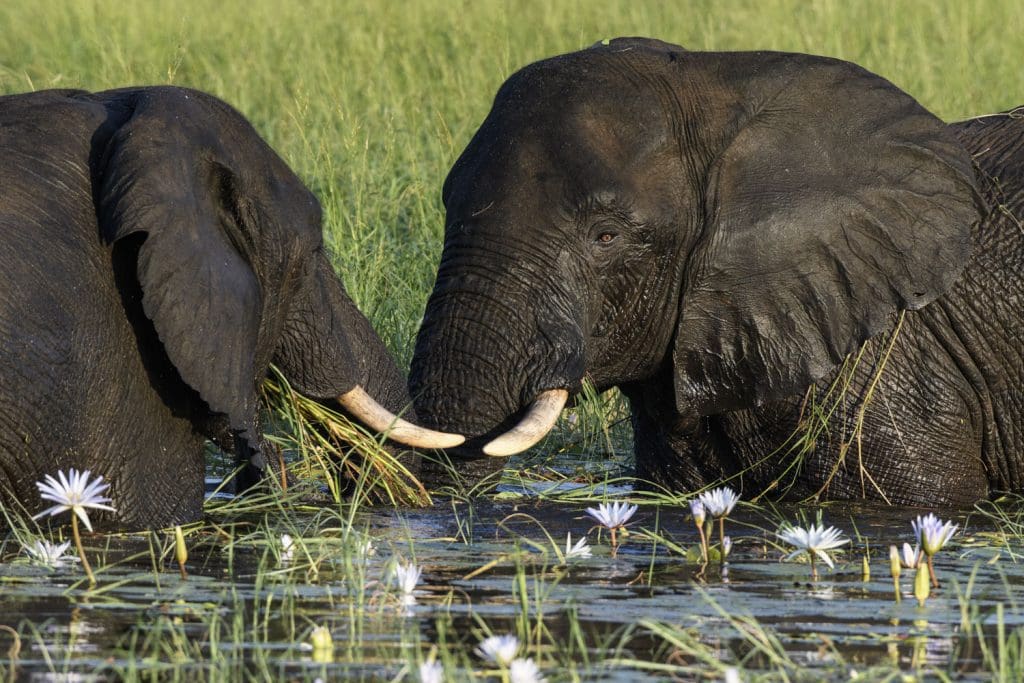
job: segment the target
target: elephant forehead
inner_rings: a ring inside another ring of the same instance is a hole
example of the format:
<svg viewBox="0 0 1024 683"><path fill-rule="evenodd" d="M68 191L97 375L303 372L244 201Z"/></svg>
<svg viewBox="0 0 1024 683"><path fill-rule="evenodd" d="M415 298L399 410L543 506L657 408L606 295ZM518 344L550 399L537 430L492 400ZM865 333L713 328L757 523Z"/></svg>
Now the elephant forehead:
<svg viewBox="0 0 1024 683"><path fill-rule="evenodd" d="M451 216L461 221L487 222L495 216L509 217L513 214L575 217L581 208L620 201L630 204L657 196L658 187L676 172L679 159L674 143L669 145L667 127L662 124L638 122L635 117L620 115L600 105L580 104L545 126L536 122L524 123L519 130L506 126L482 133L453 170L449 183L448 209Z"/></svg>

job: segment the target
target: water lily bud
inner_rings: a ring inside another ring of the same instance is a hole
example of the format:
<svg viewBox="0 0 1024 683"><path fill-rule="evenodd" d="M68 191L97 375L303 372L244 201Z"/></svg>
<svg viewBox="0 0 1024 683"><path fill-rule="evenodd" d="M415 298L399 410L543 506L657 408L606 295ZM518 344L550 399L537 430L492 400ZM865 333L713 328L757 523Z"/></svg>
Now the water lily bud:
<svg viewBox="0 0 1024 683"><path fill-rule="evenodd" d="M314 649L321 649L333 647L333 640L329 629L323 626L319 626L314 628L310 635L310 642Z"/></svg>
<svg viewBox="0 0 1024 683"><path fill-rule="evenodd" d="M323 626L317 626L310 634L310 643L313 648L313 660L322 663L328 663L333 661L333 639L329 629Z"/></svg>
<svg viewBox="0 0 1024 683"><path fill-rule="evenodd" d="M928 570L927 563L921 562L917 568L914 583L914 594L918 601L922 608L930 594L930 575Z"/></svg>
<svg viewBox="0 0 1024 683"><path fill-rule="evenodd" d="M188 559L188 551L185 542L183 532L180 526L175 526L175 542L176 558L179 565L180 572L183 579L187 578L187 574L185 566Z"/></svg>
<svg viewBox="0 0 1024 683"><path fill-rule="evenodd" d="M725 536L722 541L722 560L726 559L730 553L732 544L730 536Z"/></svg>
<svg viewBox="0 0 1024 683"><path fill-rule="evenodd" d="M690 501L690 509L696 526L701 527L704 523L706 516L706 511L703 504L699 498L695 498Z"/></svg>
<svg viewBox="0 0 1024 683"><path fill-rule="evenodd" d="M902 566L899 548L895 545L890 545L889 549L890 571L893 578L898 579L900 578Z"/></svg>
<svg viewBox="0 0 1024 683"><path fill-rule="evenodd" d="M862 582L870 582L870 566L868 556L865 554L862 558Z"/></svg>

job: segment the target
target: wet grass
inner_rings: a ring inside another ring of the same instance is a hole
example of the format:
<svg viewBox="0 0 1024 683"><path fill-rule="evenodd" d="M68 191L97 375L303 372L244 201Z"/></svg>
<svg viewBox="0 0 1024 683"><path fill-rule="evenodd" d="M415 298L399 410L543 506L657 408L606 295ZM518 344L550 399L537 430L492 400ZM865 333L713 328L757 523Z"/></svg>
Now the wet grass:
<svg viewBox="0 0 1024 683"><path fill-rule="evenodd" d="M28 561L20 551L30 531L23 529L0 544L0 607L21 644L17 657L0 659L0 674L12 677L38 673L135 680L351 680L417 680L411 673L430 656L443 663L449 680L472 680L494 670L471 653L485 635L514 633L549 680L661 680L666 676L717 681L730 666L743 672L743 680L890 680L904 676L941 680L1016 680L1023 671L1024 606L1016 589L1024 573L1016 558L1023 548L1024 500L1011 498L956 517L966 528L936 559L942 585L921 608L913 598L911 575L901 579L902 602L895 602L888 570L887 544L910 538L909 519L918 512L879 507L827 507L823 516L856 540L835 555L836 567L812 582L806 562L784 562L775 534L782 520L797 521L808 510L742 504L726 524L734 545L726 566L695 562L696 530L677 501L644 501L615 554L579 502L525 496L514 501L449 499L419 510L357 508L349 504L305 506L290 493L247 504L211 499L204 522L185 529L188 579L178 575L171 531L131 535L89 535L86 541L99 583L90 590L75 562L50 569ZM390 578L394 565L408 561L424 568L410 603ZM566 560L565 533L589 537L592 557ZM331 634L328 648L311 649L311 633L320 626ZM9 634L0 634L0 653L14 642ZM869 557L870 576L865 578L861 558ZM283 533L293 537L290 549L282 544Z"/></svg>
<svg viewBox="0 0 1024 683"><path fill-rule="evenodd" d="M921 608L913 598L910 571L901 578L902 603L893 602L887 545L910 539L909 519L920 511L827 506L823 518L855 539L813 583L805 563L785 563L774 533L783 521L813 520L819 508L742 504L728 526L734 544L727 571L694 563L697 536L681 494L632 492L629 483L630 426L620 397L590 393L531 456L513 460L497 493L483 497L422 491L397 462L382 457L375 439L301 401L278 402L269 424L293 475L242 501L211 494L203 522L183 530L189 553L187 580L178 575L172 529L128 536L88 535L85 541L98 578L91 590L75 562L51 569L28 561L21 547L42 534L54 539L67 532L37 527L23 510L3 510L12 529L0 544L0 679L251 680L415 680L417 667L429 657L441 662L451 681L499 677L471 651L488 634L514 633L549 680L721 680L732 666L747 680L1020 680L1024 674L1024 612L1016 586L1024 577L1024 500L1011 496L956 515L965 529L937 559L942 585ZM947 120L1010 108L1024 101L1024 5L1004 2L862 2L767 0L729 2L460 2L364 3L340 1L209 3L27 2L0 3L0 93L56 87L98 89L145 83L173 83L211 91L238 107L311 187L324 205L326 238L345 285L403 365L407 365L440 250L443 215L439 194L444 175L485 114L500 82L524 63L618 35L651 35L697 49L772 49L802 51L850 59L889 78ZM628 496L642 507L614 557L584 508ZM405 605L389 574L400 560L425 568L414 605ZM838 393L809 402L807 440L824 427ZM564 562L565 533L588 534L594 557ZM317 626L331 634L330 647L307 648ZM374 501L424 504L425 509L367 505ZM359 453L338 447L339 435L360 442ZM283 534L293 537L287 560Z"/></svg>

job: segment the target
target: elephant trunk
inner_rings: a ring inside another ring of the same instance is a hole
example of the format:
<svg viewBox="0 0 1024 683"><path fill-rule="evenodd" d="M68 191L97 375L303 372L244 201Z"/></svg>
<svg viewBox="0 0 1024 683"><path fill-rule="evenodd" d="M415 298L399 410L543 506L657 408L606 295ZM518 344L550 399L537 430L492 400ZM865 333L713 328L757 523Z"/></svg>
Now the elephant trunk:
<svg viewBox="0 0 1024 683"><path fill-rule="evenodd" d="M444 434L420 428L413 424L416 415L409 409L410 400L405 379L372 326L347 295L326 259L321 256L317 260L309 293L291 303L289 319L280 335L280 341L274 355L274 361L294 388L302 394L320 400L337 401L348 414L373 431L383 433L392 441L415 448L448 448L462 444L463 438L456 434Z"/></svg>
<svg viewBox="0 0 1024 683"><path fill-rule="evenodd" d="M511 454L532 445L548 431L570 394L580 388L584 365L581 329L560 297L540 296L524 287L498 287L489 276L464 272L458 276L440 277L428 305L417 340L410 376L410 387L419 420L427 427L466 435L467 445L459 454L468 457ZM495 439L511 429L511 434Z"/></svg>

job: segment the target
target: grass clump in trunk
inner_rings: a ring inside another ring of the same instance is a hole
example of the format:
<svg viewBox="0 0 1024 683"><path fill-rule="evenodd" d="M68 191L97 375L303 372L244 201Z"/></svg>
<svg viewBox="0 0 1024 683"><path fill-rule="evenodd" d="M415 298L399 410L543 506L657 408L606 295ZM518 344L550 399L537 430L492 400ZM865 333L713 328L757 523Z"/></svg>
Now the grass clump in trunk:
<svg viewBox="0 0 1024 683"><path fill-rule="evenodd" d="M285 452L293 453L296 457L285 470L306 477L322 478L336 503L347 497L351 497L353 502L386 503L394 505L429 506L432 501L426 489L400 457L384 447L382 437L376 437L338 411L295 392L275 367L262 386L262 403L271 412L275 429L268 439Z"/></svg>

